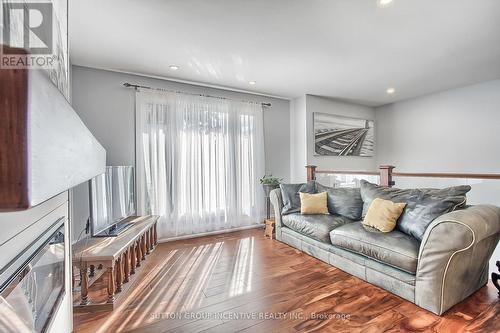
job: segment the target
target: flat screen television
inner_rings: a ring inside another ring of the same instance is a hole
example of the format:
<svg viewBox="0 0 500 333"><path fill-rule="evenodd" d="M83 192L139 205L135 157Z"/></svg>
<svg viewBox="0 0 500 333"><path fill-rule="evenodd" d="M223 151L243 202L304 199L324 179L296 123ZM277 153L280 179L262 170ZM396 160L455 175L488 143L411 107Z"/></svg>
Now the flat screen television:
<svg viewBox="0 0 500 333"><path fill-rule="evenodd" d="M90 202L90 221L92 236L97 237L101 236L108 237L117 235L132 224L127 223L128 218L136 215L135 205L134 184L134 170L132 166L108 166L105 173L97 176L90 180L89 184Z"/></svg>

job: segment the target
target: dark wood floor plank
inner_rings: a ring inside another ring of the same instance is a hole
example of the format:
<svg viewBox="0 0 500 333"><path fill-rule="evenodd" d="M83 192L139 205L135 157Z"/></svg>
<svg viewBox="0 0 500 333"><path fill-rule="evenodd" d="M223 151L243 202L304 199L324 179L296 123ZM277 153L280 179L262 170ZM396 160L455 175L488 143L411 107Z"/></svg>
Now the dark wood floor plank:
<svg viewBox="0 0 500 333"><path fill-rule="evenodd" d="M159 244L140 269L132 292L113 313L81 313L74 316L75 333L136 332L140 333L165 332L354 332L491 332L500 331L499 323L500 305L494 287L490 284L481 289L466 300L452 308L441 318L398 297L288 246L282 243L264 238L262 230L250 230L194 239ZM89 295L105 295L105 291L98 289L107 285L105 280L96 282Z"/></svg>
<svg viewBox="0 0 500 333"><path fill-rule="evenodd" d="M470 323L466 328L467 332L475 332L480 333L485 332L483 333L490 332L500 332L500 305L497 301L496 303L490 306L487 310L483 312Z"/></svg>

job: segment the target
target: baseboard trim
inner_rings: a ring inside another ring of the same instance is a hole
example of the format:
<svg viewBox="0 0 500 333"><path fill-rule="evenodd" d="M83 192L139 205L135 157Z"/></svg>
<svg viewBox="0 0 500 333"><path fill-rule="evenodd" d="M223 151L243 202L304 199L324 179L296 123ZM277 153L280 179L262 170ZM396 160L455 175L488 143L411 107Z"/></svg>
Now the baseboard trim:
<svg viewBox="0 0 500 333"><path fill-rule="evenodd" d="M214 235L229 233L239 231L259 228L263 228L266 226L263 224L257 224L255 225L247 226L235 228L220 230L210 232L202 233L195 234L168 238L160 239L159 238L158 243L165 243L180 240L190 239L195 238Z"/></svg>

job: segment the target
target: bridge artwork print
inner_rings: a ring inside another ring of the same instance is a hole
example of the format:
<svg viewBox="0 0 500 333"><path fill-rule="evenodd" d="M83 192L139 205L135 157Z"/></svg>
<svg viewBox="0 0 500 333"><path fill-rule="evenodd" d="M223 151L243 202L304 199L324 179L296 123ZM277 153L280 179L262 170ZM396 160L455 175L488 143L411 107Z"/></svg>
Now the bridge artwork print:
<svg viewBox="0 0 500 333"><path fill-rule="evenodd" d="M314 120L315 150L315 155L334 156L356 156L369 157L373 156L374 150L374 121L365 119L353 118L322 113L313 113Z"/></svg>

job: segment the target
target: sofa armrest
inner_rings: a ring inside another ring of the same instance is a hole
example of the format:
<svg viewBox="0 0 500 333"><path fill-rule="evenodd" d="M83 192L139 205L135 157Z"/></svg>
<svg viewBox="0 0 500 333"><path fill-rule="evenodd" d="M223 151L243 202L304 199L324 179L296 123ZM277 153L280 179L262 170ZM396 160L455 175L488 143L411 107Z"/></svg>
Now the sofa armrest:
<svg viewBox="0 0 500 333"><path fill-rule="evenodd" d="M415 303L422 307L440 315L487 283L489 260L498 242L500 234L500 208L492 205L477 205L445 214L433 221L427 229L420 246L416 276L415 291Z"/></svg>
<svg viewBox="0 0 500 333"><path fill-rule="evenodd" d="M282 217L281 213L283 206L283 204L281 190L279 188L272 190L270 193L270 200L272 204L275 218L275 223L276 227L281 227L282 225Z"/></svg>

